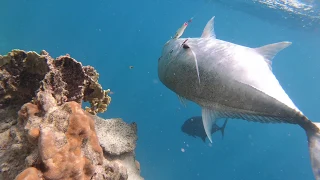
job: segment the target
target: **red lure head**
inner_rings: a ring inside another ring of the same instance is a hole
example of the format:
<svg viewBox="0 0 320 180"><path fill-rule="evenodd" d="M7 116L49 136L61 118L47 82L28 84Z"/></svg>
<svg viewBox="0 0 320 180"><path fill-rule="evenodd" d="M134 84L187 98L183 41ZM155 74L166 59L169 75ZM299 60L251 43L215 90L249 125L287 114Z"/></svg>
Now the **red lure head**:
<svg viewBox="0 0 320 180"><path fill-rule="evenodd" d="M191 23L193 18L189 19L186 23L185 21L184 26L187 26L189 22L190 23Z"/></svg>

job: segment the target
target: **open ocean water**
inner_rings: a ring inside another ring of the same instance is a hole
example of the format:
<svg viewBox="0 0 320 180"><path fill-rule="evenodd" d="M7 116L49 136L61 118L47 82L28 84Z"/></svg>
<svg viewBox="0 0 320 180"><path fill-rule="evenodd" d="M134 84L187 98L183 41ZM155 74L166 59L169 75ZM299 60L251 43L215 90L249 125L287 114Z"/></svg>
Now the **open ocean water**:
<svg viewBox="0 0 320 180"><path fill-rule="evenodd" d="M107 118L121 117L127 122L138 122L138 140L136 156L141 165L141 175L148 180L313 180L307 144L307 138L303 129L296 125L280 124L262 124L233 119L228 122L223 140L220 133L213 134L213 144L203 143L201 139L188 136L181 131L181 126L189 117L201 115L200 107L190 102L184 108L174 93L168 89L159 81L157 71L158 60L163 46L183 23L195 16L182 37L199 37L208 20L215 15L215 33L219 39L250 47L256 47L281 41L291 41L293 44L279 53L273 61L273 71L282 86L293 101L312 121L320 122L320 5L319 1L306 0L302 1L294 0L273 1L243 0L151 0L118 1L114 0L70 1L59 0L51 1L29 0L2 0L0 4L0 53L5 54L12 49L34 50L38 52L45 48L53 58L68 53L74 58L86 65L94 66L100 74L100 82L104 88L110 88L112 92L112 101L107 112L100 116Z"/></svg>

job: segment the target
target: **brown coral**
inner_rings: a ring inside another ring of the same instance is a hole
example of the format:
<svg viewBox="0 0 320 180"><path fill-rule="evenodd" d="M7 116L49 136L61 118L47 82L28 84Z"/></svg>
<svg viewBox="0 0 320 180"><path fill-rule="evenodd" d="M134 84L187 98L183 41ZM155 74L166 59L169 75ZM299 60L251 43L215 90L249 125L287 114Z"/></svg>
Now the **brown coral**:
<svg viewBox="0 0 320 180"><path fill-rule="evenodd" d="M36 91L39 87L41 81L49 70L47 62L49 60L45 56L39 55L34 52L27 53L23 51L17 50L13 50L6 56L1 56L0 59L0 103L2 106L22 104L27 102L31 100L31 98L35 96Z"/></svg>

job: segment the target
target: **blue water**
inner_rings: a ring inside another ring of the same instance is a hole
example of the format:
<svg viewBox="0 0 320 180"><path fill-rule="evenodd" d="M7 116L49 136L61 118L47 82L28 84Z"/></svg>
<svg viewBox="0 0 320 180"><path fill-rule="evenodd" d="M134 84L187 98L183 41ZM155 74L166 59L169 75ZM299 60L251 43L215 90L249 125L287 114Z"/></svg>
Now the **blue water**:
<svg viewBox="0 0 320 180"><path fill-rule="evenodd" d="M225 180L313 180L305 132L297 125L277 124L262 124L233 119L227 124L224 140L219 132L213 135L213 144L206 143L182 133L180 127L187 118L201 114L200 107L190 102L186 108L181 105L175 94L162 85L157 76L157 62L164 44L186 20L196 15L193 21L184 33L183 37L195 37L200 36L205 25L211 17L215 16L215 31L217 38L247 46L256 47L284 40L294 42L290 47L280 52L275 58L273 64L273 71L287 93L295 103L311 120L319 122L320 93L320 27L318 20L310 21L308 28L304 28L302 19L279 20L267 18L275 16L258 10L249 12L243 7L219 2L210 2L202 0L152 0L119 1L113 0L71 1L54 0L54 1L27 0L13 1L5 0L0 2L0 53L4 54L14 48L38 51L45 49L54 57L68 53L83 64L94 66L100 74L100 82L104 88L110 88L114 93L108 111L100 116L106 118L121 117L127 122L138 122L138 138L136 157L141 165L141 175L147 180L210 180L214 179Z"/></svg>

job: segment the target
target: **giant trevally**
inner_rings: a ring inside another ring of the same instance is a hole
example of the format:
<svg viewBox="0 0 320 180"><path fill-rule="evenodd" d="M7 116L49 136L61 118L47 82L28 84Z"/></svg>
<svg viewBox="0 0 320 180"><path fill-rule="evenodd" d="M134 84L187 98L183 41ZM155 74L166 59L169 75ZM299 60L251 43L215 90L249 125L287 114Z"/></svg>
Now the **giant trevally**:
<svg viewBox="0 0 320 180"><path fill-rule="evenodd" d="M227 118L240 119L264 123L285 123L296 124L302 127L306 132L308 139L310 157L314 175L317 180L320 180L320 123L316 123L309 120L295 105L283 89L273 73L271 67L273 59L277 53L292 43L284 41L255 48L247 47L217 39L214 32L214 17L209 20L204 29L200 38L180 38L184 30L180 28L174 37L164 44L161 56L158 61L158 75L161 82L168 88L174 92L182 99L186 99L197 103L202 109L202 116L204 128L209 140L212 142L211 135L211 128L218 118Z"/></svg>

